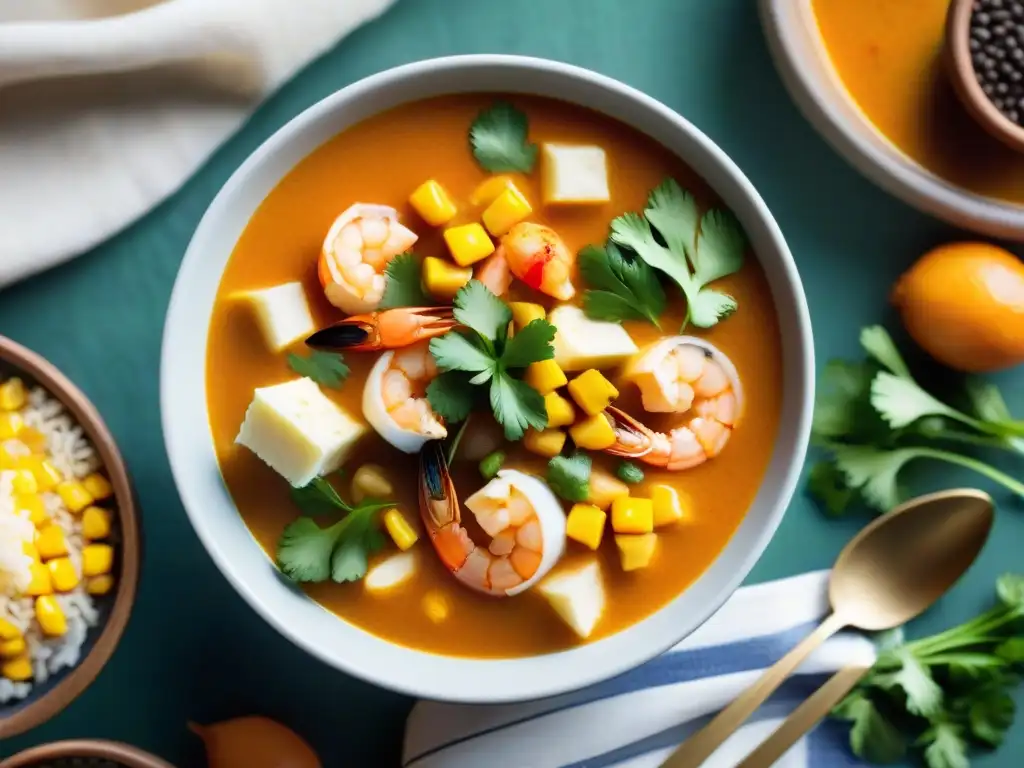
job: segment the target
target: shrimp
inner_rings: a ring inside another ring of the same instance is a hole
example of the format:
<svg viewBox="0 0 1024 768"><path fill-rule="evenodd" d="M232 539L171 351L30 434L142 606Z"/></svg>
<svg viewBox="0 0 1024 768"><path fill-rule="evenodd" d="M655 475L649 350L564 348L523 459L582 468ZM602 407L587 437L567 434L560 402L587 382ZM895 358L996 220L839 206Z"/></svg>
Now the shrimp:
<svg viewBox="0 0 1024 768"><path fill-rule="evenodd" d="M485 285L491 292L500 297L507 293L511 284L512 276L505 254L505 249L500 244L493 254L480 263L475 272L475 278Z"/></svg>
<svg viewBox="0 0 1024 768"><path fill-rule="evenodd" d="M416 453L427 441L445 439L447 430L442 420L432 409L426 397L426 386L437 376L437 368L426 341L422 341L417 344L383 354L372 368L364 386L362 404L364 416L381 437L400 450L409 453Z"/></svg>
<svg viewBox="0 0 1024 768"><path fill-rule="evenodd" d="M417 235L398 221L398 212L390 206L357 203L348 208L335 219L324 241L318 263L318 276L329 302L349 314L364 313L376 309L382 299L386 283L385 268L391 259L409 249L418 239Z"/></svg>
<svg viewBox="0 0 1024 768"><path fill-rule="evenodd" d="M427 443L420 454L420 504L421 516L434 548L442 562L462 584L480 592L497 597L514 596L530 588L548 573L562 555L565 544L565 516L558 501L548 487L536 478L515 470L501 470L496 477L466 500L466 505L490 540L487 546L478 544L461 524L460 506L440 442Z"/></svg>
<svg viewBox="0 0 1024 768"><path fill-rule="evenodd" d="M316 332L305 340L308 347L324 350L371 351L401 348L445 333L456 326L451 307L409 307L392 309L360 315L351 316Z"/></svg>
<svg viewBox="0 0 1024 768"><path fill-rule="evenodd" d="M576 293L570 275L576 259L558 234L549 227L529 222L519 222L501 240L511 273L532 288L564 301L572 298Z"/></svg>
<svg viewBox="0 0 1024 768"><path fill-rule="evenodd" d="M678 336L664 339L639 354L624 371L623 378L636 383L640 391L644 410L648 412L687 414L685 422L666 433L654 431L617 408L609 408L607 412L618 441L606 451L614 455L640 459L646 463L676 471L693 468L720 454L740 419L743 406L743 392L736 369L728 358L713 345L695 337Z"/></svg>

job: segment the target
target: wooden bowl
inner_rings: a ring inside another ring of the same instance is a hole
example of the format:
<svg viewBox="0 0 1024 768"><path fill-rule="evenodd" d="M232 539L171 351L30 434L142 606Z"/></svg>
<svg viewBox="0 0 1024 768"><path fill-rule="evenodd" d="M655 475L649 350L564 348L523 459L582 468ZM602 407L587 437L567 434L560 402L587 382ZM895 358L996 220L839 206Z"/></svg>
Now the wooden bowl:
<svg viewBox="0 0 1024 768"><path fill-rule="evenodd" d="M119 742L99 740L65 740L51 743L31 748L0 762L0 768L175 768L171 764L151 754Z"/></svg>
<svg viewBox="0 0 1024 768"><path fill-rule="evenodd" d="M970 22L973 10L973 0L952 0L947 11L943 55L949 78L958 97L967 111L985 131L1015 151L1024 152L1024 129L1002 114L984 92L976 77L969 44L970 38Z"/></svg>
<svg viewBox="0 0 1024 768"><path fill-rule="evenodd" d="M102 461L103 469L114 489L120 538L118 553L119 570L114 593L99 599L109 605L109 611L104 609L101 626L91 629L78 664L55 673L43 684L36 686L25 699L0 705L0 741L23 732L48 720L65 708L92 682L113 653L127 624L136 595L140 566L142 543L135 498L124 461L103 419L83 393L55 367L38 355L4 336L0 336L0 376L18 375L29 384L39 385L63 405L91 442Z"/></svg>

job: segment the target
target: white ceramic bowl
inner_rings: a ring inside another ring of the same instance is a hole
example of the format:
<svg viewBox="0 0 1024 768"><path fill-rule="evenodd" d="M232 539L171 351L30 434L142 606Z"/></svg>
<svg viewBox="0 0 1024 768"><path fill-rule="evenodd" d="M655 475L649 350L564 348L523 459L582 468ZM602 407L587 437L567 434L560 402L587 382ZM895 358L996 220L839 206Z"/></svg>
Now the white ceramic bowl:
<svg viewBox="0 0 1024 768"><path fill-rule="evenodd" d="M783 82L806 119L848 161L880 187L918 209L957 226L994 237L1024 241L1024 206L982 196L950 183L928 170L906 155L878 130L849 95L833 66L821 36L810 0L759 0L762 21L770 51Z"/></svg>
<svg viewBox="0 0 1024 768"><path fill-rule="evenodd" d="M333 94L293 119L263 144L231 177L203 217L182 263L168 311L162 352L161 403L164 434L173 474L193 526L219 568L255 610L293 642L334 667L387 688L426 698L473 702L516 701L552 695L606 679L634 667L664 651L703 623L742 582L774 534L796 485L805 454L813 396L813 351L809 317L797 270L780 231L760 196L732 161L698 129L660 103L614 80L568 65L531 58L483 55L445 58L410 64L375 75ZM253 212L283 176L314 149L350 125L404 102L455 92L521 92L559 98L623 119L673 151L703 177L740 219L767 274L783 332L785 389L780 431L765 479L749 513L723 552L695 584L653 616L613 636L563 652L521 659L483 660L439 656L392 644L346 623L286 583L246 529L219 475L208 419L204 377L208 327L219 281L233 248Z"/></svg>

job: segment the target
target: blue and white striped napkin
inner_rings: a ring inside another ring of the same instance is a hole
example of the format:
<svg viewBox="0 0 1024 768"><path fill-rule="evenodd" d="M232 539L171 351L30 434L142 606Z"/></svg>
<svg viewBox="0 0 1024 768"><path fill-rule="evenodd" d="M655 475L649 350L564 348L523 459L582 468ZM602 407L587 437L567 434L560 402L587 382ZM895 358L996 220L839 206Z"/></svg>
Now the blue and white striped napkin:
<svg viewBox="0 0 1024 768"><path fill-rule="evenodd" d="M557 697L514 705L472 706L420 701L408 716L402 768L657 768L673 749L803 638L827 613L827 570L739 589L707 623L673 649L637 669L606 682ZM705 768L731 768L781 723L785 716L839 668L850 664L871 665L876 653L868 638L844 632L825 643L765 705L705 763ZM862 765L849 753L845 726L827 721L794 747L776 764L781 768L842 768Z"/></svg>

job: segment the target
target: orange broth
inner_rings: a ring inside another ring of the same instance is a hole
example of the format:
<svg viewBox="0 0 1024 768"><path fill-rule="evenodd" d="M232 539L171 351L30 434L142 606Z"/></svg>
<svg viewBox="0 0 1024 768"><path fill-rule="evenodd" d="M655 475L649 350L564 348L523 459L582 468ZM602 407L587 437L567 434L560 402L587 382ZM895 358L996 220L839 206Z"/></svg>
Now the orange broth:
<svg viewBox="0 0 1024 768"><path fill-rule="evenodd" d="M420 255L445 255L440 233L421 222L405 200L424 179L437 178L466 211L454 224L478 218L466 202L475 186L486 178L469 151L466 133L476 114L493 100L488 96L468 95L433 99L396 108L350 128L313 152L286 176L255 212L237 245L224 274L212 318L207 361L207 395L212 431L222 474L244 520L261 546L270 554L283 527L298 515L284 480L234 440L255 388L294 378L283 356L268 352L247 309L228 298L232 292L302 279L320 327L342 317L325 299L316 276L316 260L325 234L335 217L353 202L375 202L397 206L403 221L421 236L414 249ZM734 362L747 390L745 417L720 457L687 472L672 473L647 467L638 495L650 482L671 482L691 501L691 520L659 532L659 550L649 568L625 574L621 569L610 529L599 550L609 606L592 639L615 633L658 610L692 583L720 553L745 515L769 462L781 407L781 347L777 322L764 274L751 255L742 270L719 284L738 299L739 311L702 336L719 346ZM463 587L443 568L424 535L414 548L419 561L416 576L385 597L368 594L360 583L312 585L306 592L341 618L392 642L441 654L480 657L512 657L558 651L579 642L541 597L529 591L514 598L490 598ZM651 139L603 115L553 100L513 97L515 104L529 115L531 140L599 144L608 152L612 203L556 210L540 206L539 172L517 180L536 208L531 219L555 227L571 250L606 240L610 219L627 210L642 210L649 191L670 174L706 204L715 202L707 186L676 158ZM345 469L349 478L360 461L374 461L388 468L402 510L410 521L419 522L415 493L416 457L402 454L374 434ZM352 372L341 390L322 390L358 419L362 387L375 353L346 353ZM456 462L453 473L463 499L483 484L474 464ZM544 460L511 445L507 465L543 474ZM570 540L556 571L587 562L594 554ZM449 608L447 619L435 624L421 606L427 593L442 597ZM680 327L685 307L675 291L662 325L669 333ZM659 337L651 324L630 323L626 326L639 345ZM624 392L623 404L637 412L635 395ZM545 301L517 283L513 293ZM391 543L374 561L396 551Z"/></svg>

